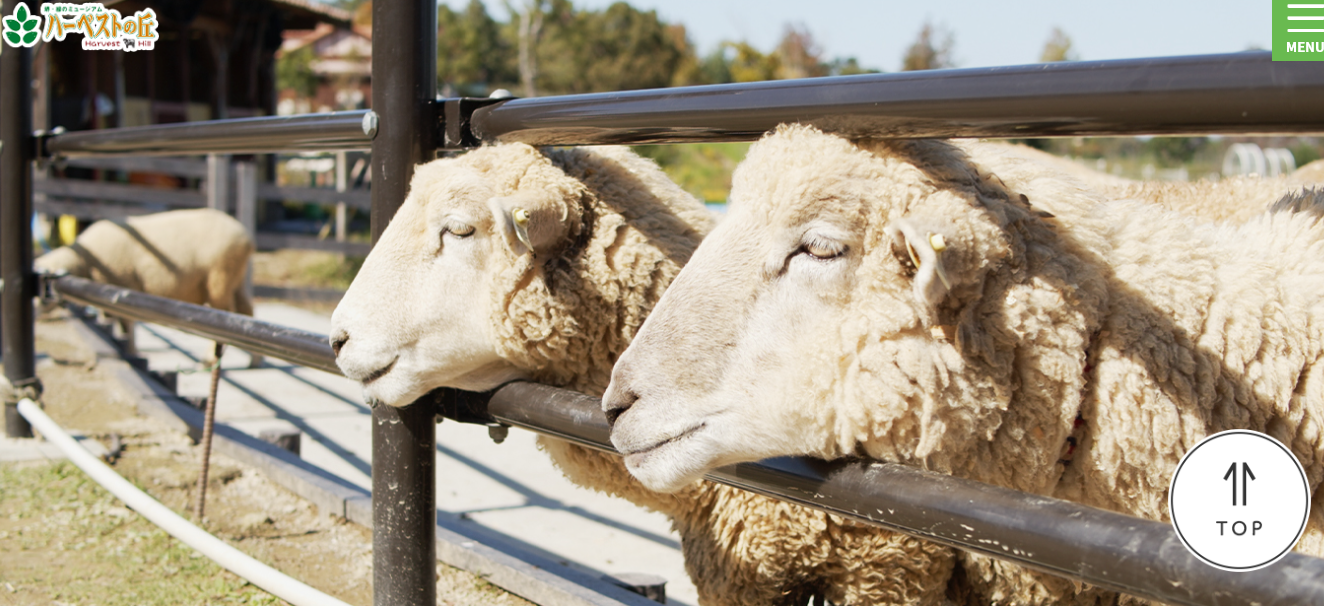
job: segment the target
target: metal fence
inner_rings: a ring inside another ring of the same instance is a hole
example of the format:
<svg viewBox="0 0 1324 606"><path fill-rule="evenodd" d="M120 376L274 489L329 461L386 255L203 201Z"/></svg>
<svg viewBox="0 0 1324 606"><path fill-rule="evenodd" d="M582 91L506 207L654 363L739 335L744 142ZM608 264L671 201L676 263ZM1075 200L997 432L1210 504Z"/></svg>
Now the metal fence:
<svg viewBox="0 0 1324 606"><path fill-rule="evenodd" d="M439 148L458 149L496 140L561 145L751 140L782 122L802 122L844 134L899 137L1007 137L1154 134L1214 134L1324 131L1324 118L1315 101L1324 90L1324 71L1310 63L1272 63L1268 52L1177 58L1067 63L695 87L513 100L467 99L435 100L435 4L430 0L379 0L373 7L373 25L392 34L378 37L373 54L373 111L232 120L34 136L31 128L30 51L7 48L0 56L0 268L5 285L1 301L5 376L20 389L34 378L32 299L40 287L31 271L32 162L39 157L200 153L249 153L372 148L372 229L374 242L405 197L414 164L431 159ZM1168 525L895 465L779 459L724 468L709 476L716 481L1138 596L1179 604L1324 604L1324 560L1292 554L1273 566L1250 573L1227 573L1205 565L1187 552ZM609 451L607 424L596 399L546 386L518 382L484 395L441 390L407 407L373 409L374 600L381 605L435 604L435 413L466 421L515 425ZM240 316L67 277L41 285L65 298L135 319L162 323L296 363L337 373L326 338ZM27 425L7 404L6 419L11 436Z"/></svg>

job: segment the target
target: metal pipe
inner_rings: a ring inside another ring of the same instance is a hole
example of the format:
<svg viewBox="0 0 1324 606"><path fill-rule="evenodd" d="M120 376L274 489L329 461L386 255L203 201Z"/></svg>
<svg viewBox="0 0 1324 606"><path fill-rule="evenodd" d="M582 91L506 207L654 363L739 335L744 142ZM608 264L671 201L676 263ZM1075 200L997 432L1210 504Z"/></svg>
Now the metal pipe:
<svg viewBox="0 0 1324 606"><path fill-rule="evenodd" d="M35 383L34 282L32 275L32 162L34 154L32 132L31 48L9 47L0 56L0 278L7 287L0 296L0 347L3 353L4 373L11 386L18 388ZM5 402L6 434L10 437L32 437L30 425L17 412L17 402ZM18 0L5 0L3 12L7 15L14 13Z"/></svg>
<svg viewBox="0 0 1324 606"><path fill-rule="evenodd" d="M45 138L43 154L69 157L93 155L171 155L221 153L225 154L352 149L368 149L373 136L365 128L365 120L368 110L330 113L204 121L175 124L70 132Z"/></svg>
<svg viewBox="0 0 1324 606"><path fill-rule="evenodd" d="M71 276L50 279L49 285L63 299L80 304L98 307L113 315L170 326L253 352L264 354L297 364L340 375L326 336L269 323L249 317L134 291Z"/></svg>
<svg viewBox="0 0 1324 606"><path fill-rule="evenodd" d="M425 399L402 408L373 406L372 453L374 604L378 606L433 606L436 602L436 526L435 425L432 404ZM371 230L375 244L407 195L415 164L435 158L435 118L432 111L436 93L436 3L432 0L378 0L372 5L373 28L377 35L372 58L372 107L379 117L378 134L372 145Z"/></svg>
<svg viewBox="0 0 1324 606"><path fill-rule="evenodd" d="M1324 603L1324 560L1292 553L1275 565L1256 571L1230 575L1207 566L1186 551L1168 525L962 479L899 466L856 461L823 462L806 459L784 458L721 468L708 476L712 480L836 514L849 519L889 528L962 549L981 552L1041 570L1130 594L1175 604L1282 604ZM63 297L135 319L161 323L246 348L266 339L261 352L335 373L334 357L324 336L293 330L240 316L64 276L51 284ZM447 391L449 416L480 422L495 421L551 435L611 453L610 430L597 398L540 384L515 381L489 395ZM432 473L432 409L420 402L403 409L378 406L390 415L374 413L374 436L385 427L406 434L406 438L393 437L388 448L374 451L374 477L393 469L401 486L427 483ZM405 507L374 509L375 523L398 529L402 518L428 518L424 505L404 498ZM416 546L411 536L393 536L377 527L378 548L402 558ZM391 578L392 592L378 604L398 604L397 599L410 599L419 587ZM394 577L404 569L392 568L386 575ZM399 488L382 493L401 497Z"/></svg>
<svg viewBox="0 0 1324 606"><path fill-rule="evenodd" d="M1309 62L1273 62L1269 51L1200 56L1072 62L805 79L518 99L474 110L471 130L484 141L519 141L535 145L616 144L752 140L783 122L802 122L847 135L909 138L928 137L1041 137L1087 135L1194 134L1324 131L1324 117L1313 100L1324 94L1324 70Z"/></svg>
<svg viewBox="0 0 1324 606"><path fill-rule="evenodd" d="M46 439L52 442L77 466L96 482L155 525L233 573L295 606L349 606L344 602L339 600L288 576L260 562L189 522L126 480L84 448L48 416L32 400L26 399L19 403L19 410L36 425Z"/></svg>
<svg viewBox="0 0 1324 606"><path fill-rule="evenodd" d="M1170 525L894 464L847 461L825 462L802 458L780 458L720 468L707 476L711 480L973 552L977 552L1094 585L1171 604L1272 605L1324 604L1324 560L1291 553L1275 565L1253 572L1229 574L1203 563L1186 550ZM487 413L497 421L546 433L611 453L608 424L598 398L534 383L512 383L497 390L487 403Z"/></svg>

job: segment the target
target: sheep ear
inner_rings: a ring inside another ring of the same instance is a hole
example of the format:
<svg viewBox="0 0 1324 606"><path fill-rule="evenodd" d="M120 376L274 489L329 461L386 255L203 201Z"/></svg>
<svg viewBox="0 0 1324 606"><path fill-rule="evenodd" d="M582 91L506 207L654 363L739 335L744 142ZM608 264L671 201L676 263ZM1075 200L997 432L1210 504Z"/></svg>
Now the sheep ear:
<svg viewBox="0 0 1324 606"><path fill-rule="evenodd" d="M551 253L555 246L566 237L566 209L564 205L553 203L549 196L532 193L518 193L514 195L489 199L489 205L495 219L498 233L502 235L510 249L518 255L529 254L541 256Z"/></svg>
<svg viewBox="0 0 1324 606"><path fill-rule="evenodd" d="M942 300L952 287L945 268L943 255L947 248L946 239L939 230L922 228L908 219L901 219L886 228L896 251L904 251L917 270L912 283L912 291L917 302L930 309L935 308Z"/></svg>

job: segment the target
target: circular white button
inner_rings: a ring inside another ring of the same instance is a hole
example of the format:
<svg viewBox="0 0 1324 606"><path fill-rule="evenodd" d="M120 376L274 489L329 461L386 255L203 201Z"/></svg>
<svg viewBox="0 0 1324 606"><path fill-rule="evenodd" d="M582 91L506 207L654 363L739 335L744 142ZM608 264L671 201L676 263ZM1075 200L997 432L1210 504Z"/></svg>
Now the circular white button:
<svg viewBox="0 0 1324 606"><path fill-rule="evenodd" d="M1310 493L1304 470L1292 452L1276 439L1258 432L1246 430L1229 430L1208 437L1185 454L1173 475L1169 493L1169 506L1172 523L1183 543L1196 556L1210 565L1229 571L1250 571L1265 567L1286 555L1296 544L1305 528L1310 506Z"/></svg>

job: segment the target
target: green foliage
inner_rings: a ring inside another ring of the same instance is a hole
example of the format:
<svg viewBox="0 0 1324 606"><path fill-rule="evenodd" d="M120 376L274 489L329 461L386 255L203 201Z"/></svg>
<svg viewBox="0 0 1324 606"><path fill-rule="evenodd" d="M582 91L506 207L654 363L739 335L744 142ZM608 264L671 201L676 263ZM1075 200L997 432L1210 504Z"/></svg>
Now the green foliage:
<svg viewBox="0 0 1324 606"><path fill-rule="evenodd" d="M502 36L500 25L488 14L481 0L471 0L463 12L454 12L445 4L438 6L437 69L439 83L452 87L460 95L485 96L494 88L516 82L519 78L515 63L515 47L512 41Z"/></svg>
<svg viewBox="0 0 1324 606"><path fill-rule="evenodd" d="M1054 27L1041 53L1040 62L1047 62L1074 61L1078 58L1072 50L1072 40L1060 27Z"/></svg>
<svg viewBox="0 0 1324 606"><path fill-rule="evenodd" d="M566 2L554 2L551 13L545 16L543 39L537 50L539 66L538 89L548 93L581 93L666 87L671 85L678 68L687 63L685 56L693 51L684 37L679 38L657 16L655 11L640 11L623 2L616 2L603 11L575 10Z"/></svg>
<svg viewBox="0 0 1324 606"><path fill-rule="evenodd" d="M903 58L902 71L911 71L948 68L956 66L953 55L954 47L954 35L944 27L926 22L922 27L915 42L908 48Z"/></svg>
<svg viewBox="0 0 1324 606"><path fill-rule="evenodd" d="M686 191L708 203L725 203L729 194L734 167L745 157L750 143L699 143L676 145L649 145L632 147L636 152L657 162L666 174Z"/></svg>
<svg viewBox="0 0 1324 606"><path fill-rule="evenodd" d="M704 57L700 63L699 72L700 82L707 84L729 83L734 81L731 71L731 59L728 55L728 47L720 46Z"/></svg>
<svg viewBox="0 0 1324 606"><path fill-rule="evenodd" d="M733 52L730 64L730 72L733 82L750 82L770 80L776 79L781 67L781 61L775 52L765 55L746 42L725 42L724 45Z"/></svg>
<svg viewBox="0 0 1324 606"><path fill-rule="evenodd" d="M277 59L276 66L277 86L278 90L293 89L300 98L311 98L316 94L318 79L312 68L312 64L315 58L314 50L310 44L293 51L284 53Z"/></svg>
<svg viewBox="0 0 1324 606"><path fill-rule="evenodd" d="M700 58L683 25L663 22L654 11L639 10L622 1L601 10L577 9L571 0L540 0L537 10L541 16L533 64L537 75L534 83L537 94L565 94L834 75L873 73L878 70L863 68L855 58L825 59L824 52L804 26L788 25L778 46L767 54L745 42L728 42ZM455 94L484 95L499 87L520 89L520 21L517 13L505 24L489 16L480 0L472 0L462 13L443 5L438 7L438 78L442 84Z"/></svg>
<svg viewBox="0 0 1324 606"><path fill-rule="evenodd" d="M1290 146L1289 149L1292 153L1297 167L1303 166L1309 163L1321 159L1321 154L1319 145L1317 139L1300 139L1295 144Z"/></svg>
<svg viewBox="0 0 1324 606"><path fill-rule="evenodd" d="M1154 137L1145 143L1144 149L1155 157L1160 166L1174 167L1190 163L1196 155L1209 144L1209 138L1203 137Z"/></svg>
<svg viewBox="0 0 1324 606"><path fill-rule="evenodd" d="M881 70L862 67L854 57L846 57L844 58L836 58L827 64L828 71L828 75L839 76L864 74L879 73Z"/></svg>

